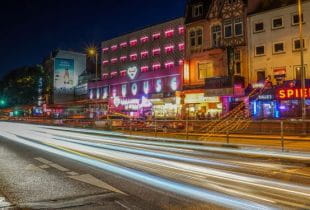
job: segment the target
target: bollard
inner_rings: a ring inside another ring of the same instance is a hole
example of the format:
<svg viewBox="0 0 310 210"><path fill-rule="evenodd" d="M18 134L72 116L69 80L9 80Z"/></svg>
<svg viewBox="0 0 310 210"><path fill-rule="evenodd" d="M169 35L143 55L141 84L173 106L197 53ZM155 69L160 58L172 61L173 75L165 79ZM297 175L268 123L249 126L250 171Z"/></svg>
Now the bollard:
<svg viewBox="0 0 310 210"><path fill-rule="evenodd" d="M284 150L284 124L282 120L281 122L281 143L282 153Z"/></svg>

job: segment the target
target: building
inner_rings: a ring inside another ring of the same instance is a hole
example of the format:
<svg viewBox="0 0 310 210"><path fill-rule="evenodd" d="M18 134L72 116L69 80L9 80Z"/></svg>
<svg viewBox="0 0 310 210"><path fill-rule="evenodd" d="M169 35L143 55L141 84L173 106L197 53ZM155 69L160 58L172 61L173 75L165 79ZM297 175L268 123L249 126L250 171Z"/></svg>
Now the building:
<svg viewBox="0 0 310 210"><path fill-rule="evenodd" d="M216 116L225 113L234 108L234 99L244 96L245 79L248 77L247 72L246 23L246 12L247 5L246 1L240 0L214 0L210 1L200 0L190 0L187 4L185 17L186 31L186 49L183 86L184 94L184 102L188 108L187 110L191 117L199 115L205 116L206 115ZM243 99L237 100L242 101Z"/></svg>
<svg viewBox="0 0 310 210"><path fill-rule="evenodd" d="M120 113L135 117L140 117L151 116L158 118L162 117L169 118L174 118L182 114L181 107L180 91L182 86L181 72L183 72L185 43L184 42L184 35L185 31L183 18L176 19L155 25L102 42L102 81L94 82L89 83L89 98L96 102L90 109L99 116L116 113Z"/></svg>
<svg viewBox="0 0 310 210"><path fill-rule="evenodd" d="M300 102L301 96L298 91L300 90L300 73L301 61L300 54L301 44L299 36L299 23L298 8L295 0L290 0L286 1L274 1L267 3L263 1L258 6L248 17L248 33L249 71L250 81L255 87L264 86L267 80L270 87L265 87L266 91L263 91L261 95L251 100L252 111L255 117L260 118L269 118L296 117L301 115L301 106ZM306 75L308 80L310 76L309 68L310 62L309 40L310 42L310 12L310 2L303 0L303 18L304 60ZM308 114L310 114L310 100L306 100ZM310 83L307 80L307 85ZM290 92L287 94L287 89Z"/></svg>

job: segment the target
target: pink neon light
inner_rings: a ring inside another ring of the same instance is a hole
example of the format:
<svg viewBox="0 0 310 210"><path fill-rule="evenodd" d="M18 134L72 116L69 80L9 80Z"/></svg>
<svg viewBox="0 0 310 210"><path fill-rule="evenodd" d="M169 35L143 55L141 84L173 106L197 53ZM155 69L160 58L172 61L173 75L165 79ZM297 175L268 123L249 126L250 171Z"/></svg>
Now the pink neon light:
<svg viewBox="0 0 310 210"><path fill-rule="evenodd" d="M149 68L148 66L142 66L141 68L141 72L147 72Z"/></svg>
<svg viewBox="0 0 310 210"><path fill-rule="evenodd" d="M131 54L130 57L131 62L132 61L136 61L137 59L137 54Z"/></svg>
<svg viewBox="0 0 310 210"><path fill-rule="evenodd" d="M117 62L117 58L112 58L111 61L112 64L115 64Z"/></svg>
<svg viewBox="0 0 310 210"><path fill-rule="evenodd" d="M174 34L174 30L172 29L165 31L165 36L168 37L172 37Z"/></svg>
<svg viewBox="0 0 310 210"><path fill-rule="evenodd" d="M160 48L157 48L152 50L153 56L159 55L161 50Z"/></svg>
<svg viewBox="0 0 310 210"><path fill-rule="evenodd" d="M120 73L121 76L126 76L127 70L121 70Z"/></svg>
<svg viewBox="0 0 310 210"><path fill-rule="evenodd" d="M124 48L127 47L127 42L122 42L121 44L120 42L120 47Z"/></svg>
<svg viewBox="0 0 310 210"><path fill-rule="evenodd" d="M148 56L148 51L145 51L141 52L141 58L147 58Z"/></svg>
<svg viewBox="0 0 310 210"><path fill-rule="evenodd" d="M117 75L117 71L112 71L114 72L111 72L112 77L113 76Z"/></svg>
<svg viewBox="0 0 310 210"><path fill-rule="evenodd" d="M184 60L180 59L179 61L179 65L183 65L184 64Z"/></svg>
<svg viewBox="0 0 310 210"><path fill-rule="evenodd" d="M149 37L145 36L143 37L141 37L140 40L143 44L144 43L148 41L149 39Z"/></svg>
<svg viewBox="0 0 310 210"><path fill-rule="evenodd" d="M154 40L159 39L161 35L160 33L156 33L152 35L153 39Z"/></svg>
<svg viewBox="0 0 310 210"><path fill-rule="evenodd" d="M107 47L102 49L103 53L104 53L108 52L109 48Z"/></svg>
<svg viewBox="0 0 310 210"><path fill-rule="evenodd" d="M109 63L109 61L108 60L104 60L102 63L104 64L102 65L105 65Z"/></svg>
<svg viewBox="0 0 310 210"><path fill-rule="evenodd" d="M184 26L181 26L178 28L179 34L184 34L185 28Z"/></svg>
<svg viewBox="0 0 310 210"><path fill-rule="evenodd" d="M174 45L168 45L170 46L166 46L165 49L166 53L168 53L173 52L174 48Z"/></svg>
<svg viewBox="0 0 310 210"><path fill-rule="evenodd" d="M112 47L111 45L111 50L114 51L117 49L117 45L113 45Z"/></svg>
<svg viewBox="0 0 310 210"><path fill-rule="evenodd" d="M165 64L165 68L172 68L174 66L174 62L173 62L169 61L171 62L166 62Z"/></svg>
<svg viewBox="0 0 310 210"><path fill-rule="evenodd" d="M121 56L120 59L121 62L125 62L127 60L127 56Z"/></svg>
<svg viewBox="0 0 310 210"><path fill-rule="evenodd" d="M153 70L159 70L161 66L161 64L157 63L159 64L153 64L152 67Z"/></svg>
<svg viewBox="0 0 310 210"><path fill-rule="evenodd" d="M130 46L132 47L137 45L137 39L133 40L130 41Z"/></svg>
<svg viewBox="0 0 310 210"><path fill-rule="evenodd" d="M180 43L178 46L180 51L183 51L185 48L185 44L184 43Z"/></svg>

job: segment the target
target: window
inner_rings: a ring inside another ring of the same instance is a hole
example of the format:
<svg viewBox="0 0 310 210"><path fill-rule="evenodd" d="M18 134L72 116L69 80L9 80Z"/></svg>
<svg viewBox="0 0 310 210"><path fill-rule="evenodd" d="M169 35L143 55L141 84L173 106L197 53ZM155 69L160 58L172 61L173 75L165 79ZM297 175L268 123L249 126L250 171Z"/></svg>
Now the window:
<svg viewBox="0 0 310 210"><path fill-rule="evenodd" d="M277 17L279 18L273 18L272 21L272 29L276 29L283 28L284 27L283 22L283 18L281 17Z"/></svg>
<svg viewBox="0 0 310 210"><path fill-rule="evenodd" d="M231 20L227 20L225 21L224 22L224 37L227 38L231 38L232 36L232 32L233 34L232 30L233 30L232 26L232 22Z"/></svg>
<svg viewBox="0 0 310 210"><path fill-rule="evenodd" d="M292 14L292 25L299 25L299 15L298 14L294 14L293 16ZM302 13L302 23L304 23L304 18Z"/></svg>
<svg viewBox="0 0 310 210"><path fill-rule="evenodd" d="M183 43L181 43L177 46L179 47L179 51L184 51L185 47L185 44Z"/></svg>
<svg viewBox="0 0 310 210"><path fill-rule="evenodd" d="M221 42L221 26L219 25L214 25L214 27L213 25L211 29L212 37L212 42L211 47L214 48L219 47Z"/></svg>
<svg viewBox="0 0 310 210"><path fill-rule="evenodd" d="M174 45L170 45L165 47L165 52L168 53L172 53L174 50Z"/></svg>
<svg viewBox="0 0 310 210"><path fill-rule="evenodd" d="M180 35L184 34L185 30L185 27L184 26L180 26L178 29L178 31Z"/></svg>
<svg viewBox="0 0 310 210"><path fill-rule="evenodd" d="M166 62L165 64L165 68L168 69L170 69L174 67L174 62Z"/></svg>
<svg viewBox="0 0 310 210"><path fill-rule="evenodd" d="M145 43L149 41L149 37L145 36L144 36L140 38L140 42L143 43Z"/></svg>
<svg viewBox="0 0 310 210"><path fill-rule="evenodd" d="M111 50L113 51L117 50L117 45L113 45L112 47L111 45Z"/></svg>
<svg viewBox="0 0 310 210"><path fill-rule="evenodd" d="M127 71L125 70L121 70L120 72L120 76L123 77L125 77L127 75Z"/></svg>
<svg viewBox="0 0 310 210"><path fill-rule="evenodd" d="M263 32L264 30L264 23L262 22L258 22L254 24L254 33Z"/></svg>
<svg viewBox="0 0 310 210"><path fill-rule="evenodd" d="M200 46L202 45L202 29L198 29L196 32L197 40L197 45Z"/></svg>
<svg viewBox="0 0 310 210"><path fill-rule="evenodd" d="M160 33L156 33L152 35L153 40L157 40L160 39L161 34Z"/></svg>
<svg viewBox="0 0 310 210"><path fill-rule="evenodd" d="M266 77L265 72L264 70L261 70L257 71L257 83L260 83L265 82Z"/></svg>
<svg viewBox="0 0 310 210"><path fill-rule="evenodd" d="M160 50L161 52L160 48L157 48L152 50L153 56L159 56L160 54Z"/></svg>
<svg viewBox="0 0 310 210"><path fill-rule="evenodd" d="M235 36L242 36L243 34L243 21L241 17L237 18L235 20L234 28Z"/></svg>
<svg viewBox="0 0 310 210"><path fill-rule="evenodd" d="M147 66L142 66L141 68L141 72L147 72L149 69L149 67Z"/></svg>
<svg viewBox="0 0 310 210"><path fill-rule="evenodd" d="M277 42L279 43L274 43L273 46L273 53L276 54L282 53L285 52L284 42Z"/></svg>
<svg viewBox="0 0 310 210"><path fill-rule="evenodd" d="M148 58L148 51L145 51L141 52L141 59L145 59Z"/></svg>
<svg viewBox="0 0 310 210"><path fill-rule="evenodd" d="M154 64L152 66L152 68L155 72L155 70L159 70L161 68L161 64L159 63Z"/></svg>
<svg viewBox="0 0 310 210"><path fill-rule="evenodd" d="M107 73L103 73L105 74L102 74L103 79L108 79L108 75L109 76Z"/></svg>
<svg viewBox="0 0 310 210"><path fill-rule="evenodd" d="M202 80L211 76L212 72L212 64L210 63L199 63L198 66L198 79L201 80Z"/></svg>
<svg viewBox="0 0 310 210"><path fill-rule="evenodd" d="M126 48L127 46L127 42L122 42L120 45L121 48Z"/></svg>
<svg viewBox="0 0 310 210"><path fill-rule="evenodd" d="M117 58L112 58L111 61L112 64L116 64L117 62Z"/></svg>
<svg viewBox="0 0 310 210"><path fill-rule="evenodd" d="M193 29L189 32L190 46L193 47L198 47L202 46L203 38L203 32L202 28L195 29Z"/></svg>
<svg viewBox="0 0 310 210"><path fill-rule="evenodd" d="M301 43L299 38L297 38L293 40L293 51L299 51L301 48ZM303 38L303 49L305 49L305 41Z"/></svg>
<svg viewBox="0 0 310 210"><path fill-rule="evenodd" d="M172 37L174 34L174 30L172 29L170 30L165 31L165 37L168 38Z"/></svg>
<svg viewBox="0 0 310 210"><path fill-rule="evenodd" d="M130 46L133 47L137 45L137 40L135 39L136 40L131 40L130 42Z"/></svg>
<svg viewBox="0 0 310 210"><path fill-rule="evenodd" d="M131 54L130 57L130 61L136 61L137 59L137 54Z"/></svg>
<svg viewBox="0 0 310 210"><path fill-rule="evenodd" d="M102 63L104 65L106 65L110 62L108 60L104 60Z"/></svg>
<svg viewBox="0 0 310 210"><path fill-rule="evenodd" d="M121 62L125 62L127 60L127 56L121 56L120 59Z"/></svg>
<svg viewBox="0 0 310 210"><path fill-rule="evenodd" d="M194 17L198 17L203 15L203 4L197 4L199 5L194 5L192 9L192 16Z"/></svg>
<svg viewBox="0 0 310 210"><path fill-rule="evenodd" d="M109 50L109 48L105 47L107 48L103 48L102 51L104 54L108 52Z"/></svg>
<svg viewBox="0 0 310 210"><path fill-rule="evenodd" d="M195 31L191 31L190 34L190 43L191 47L197 46L196 45L196 32Z"/></svg>
<svg viewBox="0 0 310 210"><path fill-rule="evenodd" d="M259 45L261 46L256 46L255 51L255 56L261 56L265 55L265 46L263 45Z"/></svg>
<svg viewBox="0 0 310 210"><path fill-rule="evenodd" d="M241 66L241 51L239 50L235 50L234 58L235 60L235 74L236 74L240 75L242 71Z"/></svg>

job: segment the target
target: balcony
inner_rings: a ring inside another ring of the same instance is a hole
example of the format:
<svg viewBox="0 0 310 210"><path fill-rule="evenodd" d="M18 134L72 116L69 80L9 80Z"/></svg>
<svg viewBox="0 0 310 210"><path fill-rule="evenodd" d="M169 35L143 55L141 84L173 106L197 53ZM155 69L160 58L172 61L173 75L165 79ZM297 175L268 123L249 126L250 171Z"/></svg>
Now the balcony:
<svg viewBox="0 0 310 210"><path fill-rule="evenodd" d="M228 76L224 76L222 77L206 78L205 81L205 95L208 96L243 96L244 94L244 90L245 82L244 77L240 76L234 76L230 77Z"/></svg>

